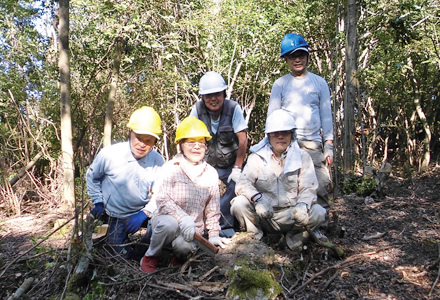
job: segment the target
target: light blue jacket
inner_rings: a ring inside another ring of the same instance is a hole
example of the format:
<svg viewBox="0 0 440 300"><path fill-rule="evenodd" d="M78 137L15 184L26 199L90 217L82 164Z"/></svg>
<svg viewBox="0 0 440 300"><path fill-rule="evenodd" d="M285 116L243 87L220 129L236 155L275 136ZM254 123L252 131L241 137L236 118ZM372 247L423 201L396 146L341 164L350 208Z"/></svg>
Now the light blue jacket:
<svg viewBox="0 0 440 300"><path fill-rule="evenodd" d="M129 142L123 142L102 149L98 154L89 168L86 174L86 178L88 194L92 199L93 203L104 203L106 211L109 216L120 218L126 218L138 212L146 206L150 200L149 193L159 173L161 166L165 163L163 158L157 151L152 150L144 157L138 160L133 155L131 151Z"/></svg>

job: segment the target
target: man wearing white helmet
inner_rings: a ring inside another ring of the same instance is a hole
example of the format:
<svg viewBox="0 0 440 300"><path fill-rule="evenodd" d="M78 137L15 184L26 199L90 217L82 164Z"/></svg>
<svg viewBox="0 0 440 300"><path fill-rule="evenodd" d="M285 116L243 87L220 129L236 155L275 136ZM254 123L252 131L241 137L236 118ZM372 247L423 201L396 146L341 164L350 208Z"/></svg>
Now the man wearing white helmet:
<svg viewBox="0 0 440 300"><path fill-rule="evenodd" d="M234 228L238 224L234 224L234 218L230 212L230 201L235 195L235 183L239 178L245 157L248 142L247 135L247 124L240 106L237 102L231 100L225 99L227 86L222 76L218 73L214 71L209 71L202 76L199 83L199 90L202 100L197 102L192 109L190 115L196 117L205 123L212 138L208 143L209 147L206 156L206 161L216 169L220 178L226 186L226 190L220 199L220 207L222 215L220 220L221 230L221 236L226 237L231 237L235 232Z"/></svg>
<svg viewBox="0 0 440 300"><path fill-rule="evenodd" d="M112 145L104 148L100 151L87 171L86 176L87 189L94 206L91 212L96 218L100 218L105 212L109 217L109 225L107 239L110 245L119 245L124 243L129 233L136 233L147 218L151 216L156 208L154 201L150 201L149 195L160 168L164 163L163 157L153 148L161 132L161 121L159 116L153 108L145 106L133 112L127 125L130 130L129 141ZM115 251L123 256L128 257L128 247L115 247Z"/></svg>
<svg viewBox="0 0 440 300"><path fill-rule="evenodd" d="M298 143L302 149L306 150L310 155L314 163L316 175L319 183L318 193L318 203L328 210L330 208L327 189L330 182L329 174L325 164L333 162L333 126L330 94L328 85L324 78L308 71L307 67L309 59L309 45L300 34L290 33L285 35L281 43L281 58L284 58L291 72L276 80L272 88L267 115L269 116L273 111L281 108L290 112L296 121Z"/></svg>
<svg viewBox="0 0 440 300"><path fill-rule="evenodd" d="M323 207L316 203L317 199L316 192L318 187L318 183L315 173L312 159L308 153L300 148L295 137L295 122L290 113L278 108L267 117L265 132L267 136L256 145L250 148L250 154L241 176L236 185L236 197L232 200L231 211L240 223L241 227L248 232L254 234L255 239L261 239L264 233L285 233L288 247L294 251L301 250L303 244L309 237L305 227L307 226L312 230L319 227L325 220L326 211Z"/></svg>

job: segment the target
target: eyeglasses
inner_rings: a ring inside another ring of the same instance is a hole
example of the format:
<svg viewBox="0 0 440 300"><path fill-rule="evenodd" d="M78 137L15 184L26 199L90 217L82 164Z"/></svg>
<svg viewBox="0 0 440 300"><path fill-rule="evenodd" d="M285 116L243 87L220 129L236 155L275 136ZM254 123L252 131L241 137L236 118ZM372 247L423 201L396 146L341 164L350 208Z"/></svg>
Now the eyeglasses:
<svg viewBox="0 0 440 300"><path fill-rule="evenodd" d="M284 137L288 136L292 134L292 131L278 131L274 132L271 132L267 134L272 137L276 137L280 136Z"/></svg>
<svg viewBox="0 0 440 300"><path fill-rule="evenodd" d="M305 51L299 50L300 51L296 51L292 53L290 53L285 55L286 58L291 59L301 58L301 59L306 57L309 54Z"/></svg>
<svg viewBox="0 0 440 300"><path fill-rule="evenodd" d="M188 147L192 149L193 148L197 145L198 147L203 149L207 149L207 145L205 143L201 142L185 142L184 144L188 146Z"/></svg>

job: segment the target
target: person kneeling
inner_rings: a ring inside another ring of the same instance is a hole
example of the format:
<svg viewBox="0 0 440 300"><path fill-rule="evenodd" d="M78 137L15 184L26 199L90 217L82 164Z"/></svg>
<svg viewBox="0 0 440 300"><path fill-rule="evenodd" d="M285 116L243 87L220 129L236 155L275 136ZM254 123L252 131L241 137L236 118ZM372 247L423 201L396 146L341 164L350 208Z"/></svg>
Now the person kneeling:
<svg viewBox="0 0 440 300"><path fill-rule="evenodd" d="M282 233L286 235L286 241L289 248L295 251L301 250L304 242L309 238L305 225L313 230L319 227L325 220L326 211L323 207L316 203L318 183L315 173L313 162L309 154L300 148L295 137L295 122L290 113L279 108L267 117L265 131L268 136L251 148L249 157L241 175L236 185L236 196L231 202L231 212L240 223L240 227L253 234L255 239L261 239L264 233Z"/></svg>
<svg viewBox="0 0 440 300"><path fill-rule="evenodd" d="M220 228L219 222L220 214L218 176L216 170L204 161L207 147L206 143L211 137L204 123L194 117L187 117L177 127L175 143L180 145L181 152L163 166L161 176L155 188L157 188L155 196L157 208L152 219L152 234L149 248L140 262L142 271L149 273L156 271L159 256L164 246L171 245L174 255L171 262L174 266L181 264L186 258L197 250L196 245L193 241L195 233L203 234L205 226L209 235L209 241L214 245L224 248L231 240L219 236Z"/></svg>

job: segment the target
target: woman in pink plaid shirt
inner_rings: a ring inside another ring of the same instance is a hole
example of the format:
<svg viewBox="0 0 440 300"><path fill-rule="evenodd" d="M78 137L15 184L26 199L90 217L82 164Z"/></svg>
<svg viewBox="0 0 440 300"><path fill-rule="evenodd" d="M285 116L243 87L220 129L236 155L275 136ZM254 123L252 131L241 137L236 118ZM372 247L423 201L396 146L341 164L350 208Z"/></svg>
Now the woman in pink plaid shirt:
<svg viewBox="0 0 440 300"><path fill-rule="evenodd" d="M196 246L193 240L195 233L203 234L206 228L208 232L210 242L215 245L224 248L231 240L219 236L220 228L219 222L220 214L218 175L215 169L204 161L205 154L207 149L206 143L211 137L204 123L195 117L187 117L177 127L175 143L180 145L181 152L163 166L161 179L156 183L154 197L157 204L157 209L152 219L152 234L149 248L140 262L143 272L151 273L157 270L158 257L161 253L164 246L171 245L174 253L171 263L174 267L180 265L189 255L197 250Z"/></svg>

